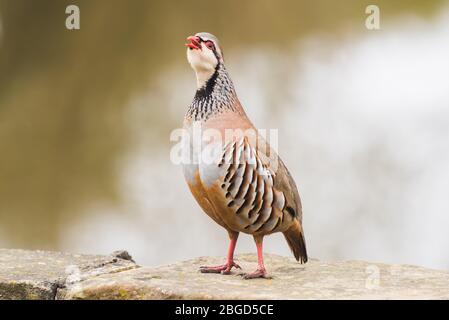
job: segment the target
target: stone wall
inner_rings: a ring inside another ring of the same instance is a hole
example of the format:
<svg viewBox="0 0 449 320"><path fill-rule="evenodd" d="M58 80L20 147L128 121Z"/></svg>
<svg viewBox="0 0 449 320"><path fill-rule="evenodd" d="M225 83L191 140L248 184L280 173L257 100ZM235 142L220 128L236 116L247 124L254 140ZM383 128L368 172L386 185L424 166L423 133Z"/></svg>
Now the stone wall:
<svg viewBox="0 0 449 320"><path fill-rule="evenodd" d="M235 271L231 275L203 274L198 272L199 265L222 264L222 258L212 257L203 257L158 267L142 267L137 265L126 251L117 251L108 256L72 254L57 252L0 249L0 299L422 299L449 299L449 272L406 265L392 265L359 261L350 261L327 263L312 259L305 265L300 265L291 258L267 254L265 263L273 279L243 280L240 274L254 270L256 266L256 256L251 254L238 255L236 259L243 269Z"/></svg>

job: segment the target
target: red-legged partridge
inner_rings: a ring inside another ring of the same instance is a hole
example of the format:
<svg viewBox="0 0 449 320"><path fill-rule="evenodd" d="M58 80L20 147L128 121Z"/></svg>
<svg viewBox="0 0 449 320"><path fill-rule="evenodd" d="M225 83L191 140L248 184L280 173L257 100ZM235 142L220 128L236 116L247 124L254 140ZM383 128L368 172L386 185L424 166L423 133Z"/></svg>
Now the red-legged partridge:
<svg viewBox="0 0 449 320"><path fill-rule="evenodd" d="M183 163L183 171L191 192L206 214L228 231L230 242L226 263L224 265L200 268L201 272L229 274L233 267L240 268L233 259L237 239L240 232L253 235L257 247L258 257L258 267L255 272L243 275L246 279L264 277L268 277L263 261L262 244L264 236L277 232L282 232L296 259L302 263L308 262L302 223L301 201L294 181L281 159L258 132L245 113L240 103L231 80L224 64L223 53L216 37L207 33L199 33L188 38L187 59L196 73L197 83L197 91L185 117L184 124L188 136L184 154L189 156Z"/></svg>

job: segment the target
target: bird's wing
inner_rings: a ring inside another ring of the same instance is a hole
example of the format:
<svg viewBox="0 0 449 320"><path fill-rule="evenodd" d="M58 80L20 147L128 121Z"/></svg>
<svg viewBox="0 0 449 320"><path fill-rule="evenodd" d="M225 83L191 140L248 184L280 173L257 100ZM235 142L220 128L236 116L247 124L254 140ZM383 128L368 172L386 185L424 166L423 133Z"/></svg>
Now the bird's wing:
<svg viewBox="0 0 449 320"><path fill-rule="evenodd" d="M258 136L257 151L259 156L267 167L273 174L273 187L279 191L282 192L285 198L285 207L284 209L294 216L301 222L302 220L302 207L300 198L296 184L290 173L280 157L270 146L263 137Z"/></svg>
<svg viewBox="0 0 449 320"><path fill-rule="evenodd" d="M278 190L283 196L285 200L283 215L287 215L291 219L290 223L285 223L285 229L283 231L284 236L296 259L302 263L308 262L308 259L306 245L302 223L302 207L300 197L295 182L287 168L275 151L261 138L259 138L258 149L259 156L265 160L269 169L274 172L273 177L273 190Z"/></svg>

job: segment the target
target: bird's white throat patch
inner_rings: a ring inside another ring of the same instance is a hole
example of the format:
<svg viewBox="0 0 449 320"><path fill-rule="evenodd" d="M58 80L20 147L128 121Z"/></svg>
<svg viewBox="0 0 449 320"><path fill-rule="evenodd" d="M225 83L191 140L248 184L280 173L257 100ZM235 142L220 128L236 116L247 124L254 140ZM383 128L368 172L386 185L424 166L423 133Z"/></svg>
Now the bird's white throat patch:
<svg viewBox="0 0 449 320"><path fill-rule="evenodd" d="M197 87L201 88L214 73L217 65L218 61L214 53L210 49L206 48L204 44L201 42L202 50L194 49L187 49L187 58L190 64L194 70L196 74L197 80Z"/></svg>

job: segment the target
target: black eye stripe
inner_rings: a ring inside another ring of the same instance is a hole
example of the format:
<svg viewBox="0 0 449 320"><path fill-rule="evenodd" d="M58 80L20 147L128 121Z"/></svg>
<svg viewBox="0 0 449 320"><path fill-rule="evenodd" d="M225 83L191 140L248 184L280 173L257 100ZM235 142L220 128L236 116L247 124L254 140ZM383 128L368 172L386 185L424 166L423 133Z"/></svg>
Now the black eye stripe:
<svg viewBox="0 0 449 320"><path fill-rule="evenodd" d="M214 42L210 40L209 40L205 42L207 44L205 45L209 47L210 44L211 46L210 50L211 48L214 52L216 48Z"/></svg>
<svg viewBox="0 0 449 320"><path fill-rule="evenodd" d="M216 57L218 61L220 59L219 54L218 52L215 44L214 41L210 40L205 40L198 36L200 43L204 43L203 42L207 45L207 44L209 41L212 45L212 49L211 49Z"/></svg>
<svg viewBox="0 0 449 320"><path fill-rule="evenodd" d="M198 36L198 37L200 41L200 43L205 43L206 45L210 43L211 45L212 43L212 48L214 52L216 49L215 43L211 40L205 40Z"/></svg>

